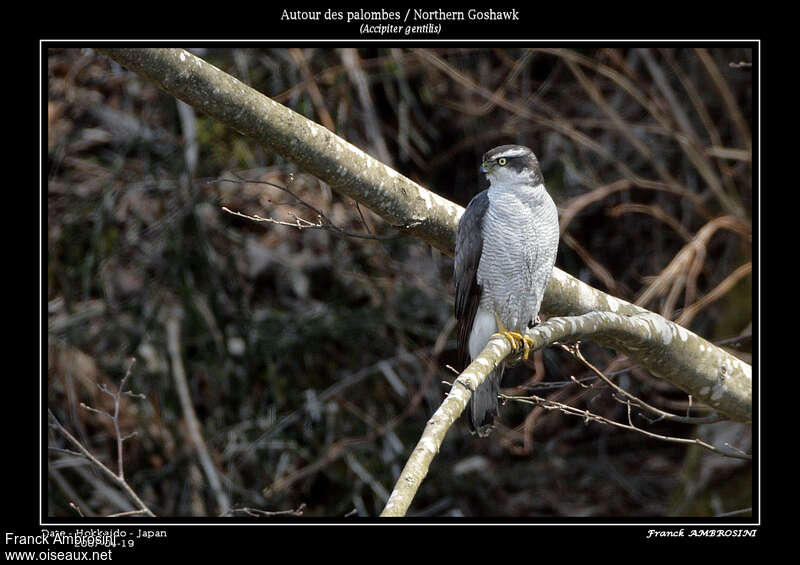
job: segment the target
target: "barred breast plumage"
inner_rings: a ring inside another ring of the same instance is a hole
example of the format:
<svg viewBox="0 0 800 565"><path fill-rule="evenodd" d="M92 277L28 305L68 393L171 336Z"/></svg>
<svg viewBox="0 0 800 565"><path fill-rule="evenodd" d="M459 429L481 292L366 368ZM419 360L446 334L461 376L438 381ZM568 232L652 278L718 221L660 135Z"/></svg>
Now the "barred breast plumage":
<svg viewBox="0 0 800 565"><path fill-rule="evenodd" d="M477 273L477 281L482 290L480 306L497 314L506 329L523 333L538 314L545 289L554 265L559 237L557 208L542 183L534 187L511 184L503 187L491 186L488 192L489 204L483 226L483 249Z"/></svg>

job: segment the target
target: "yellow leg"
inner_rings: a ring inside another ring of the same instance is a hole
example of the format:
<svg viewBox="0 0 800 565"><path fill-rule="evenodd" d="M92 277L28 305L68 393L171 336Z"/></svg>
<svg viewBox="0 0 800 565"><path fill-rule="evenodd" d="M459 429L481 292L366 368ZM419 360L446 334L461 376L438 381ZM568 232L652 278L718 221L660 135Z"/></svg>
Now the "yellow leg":
<svg viewBox="0 0 800 565"><path fill-rule="evenodd" d="M521 345L523 348L523 359L527 360L530 352L530 347L535 343L532 339L518 332L511 331L507 330L497 316L495 316L497 325L499 331L491 337L498 336L503 337L511 343L513 349L518 349Z"/></svg>

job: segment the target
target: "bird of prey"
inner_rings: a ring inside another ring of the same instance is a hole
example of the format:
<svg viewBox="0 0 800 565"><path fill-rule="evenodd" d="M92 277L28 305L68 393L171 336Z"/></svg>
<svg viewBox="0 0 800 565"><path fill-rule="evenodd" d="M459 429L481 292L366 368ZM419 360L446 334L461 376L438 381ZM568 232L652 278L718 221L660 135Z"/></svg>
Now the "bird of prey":
<svg viewBox="0 0 800 565"><path fill-rule="evenodd" d="M529 148L518 145L503 145L484 153L480 169L490 181L490 187L472 198L458 224L454 257L455 309L459 363L462 369L479 354L494 334L501 334L511 341L513 348L523 346L526 359L530 340L523 335L535 323L546 287L553 269L559 240L558 216L556 206L545 188L537 158ZM472 394L467 411L471 430L480 437L489 436L499 411L498 397L500 382L505 366L502 362Z"/></svg>

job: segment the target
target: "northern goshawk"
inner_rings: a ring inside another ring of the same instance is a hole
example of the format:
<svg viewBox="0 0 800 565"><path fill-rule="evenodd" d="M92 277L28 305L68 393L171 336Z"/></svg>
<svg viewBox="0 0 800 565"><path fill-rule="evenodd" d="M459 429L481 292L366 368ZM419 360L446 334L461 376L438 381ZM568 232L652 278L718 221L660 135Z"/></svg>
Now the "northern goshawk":
<svg viewBox="0 0 800 565"><path fill-rule="evenodd" d="M523 345L526 358L528 353L528 344L523 334L536 320L545 290L554 265L559 239L558 216L556 206L545 188L537 158L529 148L518 145L503 145L484 153L481 166L490 183L489 188L476 195L468 205L458 224L454 257L455 307L459 363L462 369L481 352L493 334L500 333L510 340L513 346ZM467 410L471 429L481 437L489 435L499 411L498 392L505 364L501 363L472 394Z"/></svg>

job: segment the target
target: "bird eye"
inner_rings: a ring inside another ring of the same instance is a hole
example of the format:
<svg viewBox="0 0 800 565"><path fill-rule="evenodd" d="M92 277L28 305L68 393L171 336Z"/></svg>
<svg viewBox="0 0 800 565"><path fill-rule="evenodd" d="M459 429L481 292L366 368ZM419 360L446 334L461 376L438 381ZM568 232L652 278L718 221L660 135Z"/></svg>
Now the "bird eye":
<svg viewBox="0 0 800 565"><path fill-rule="evenodd" d="M501 166L505 166L507 162L507 159L504 157L500 157L497 162Z"/></svg>

